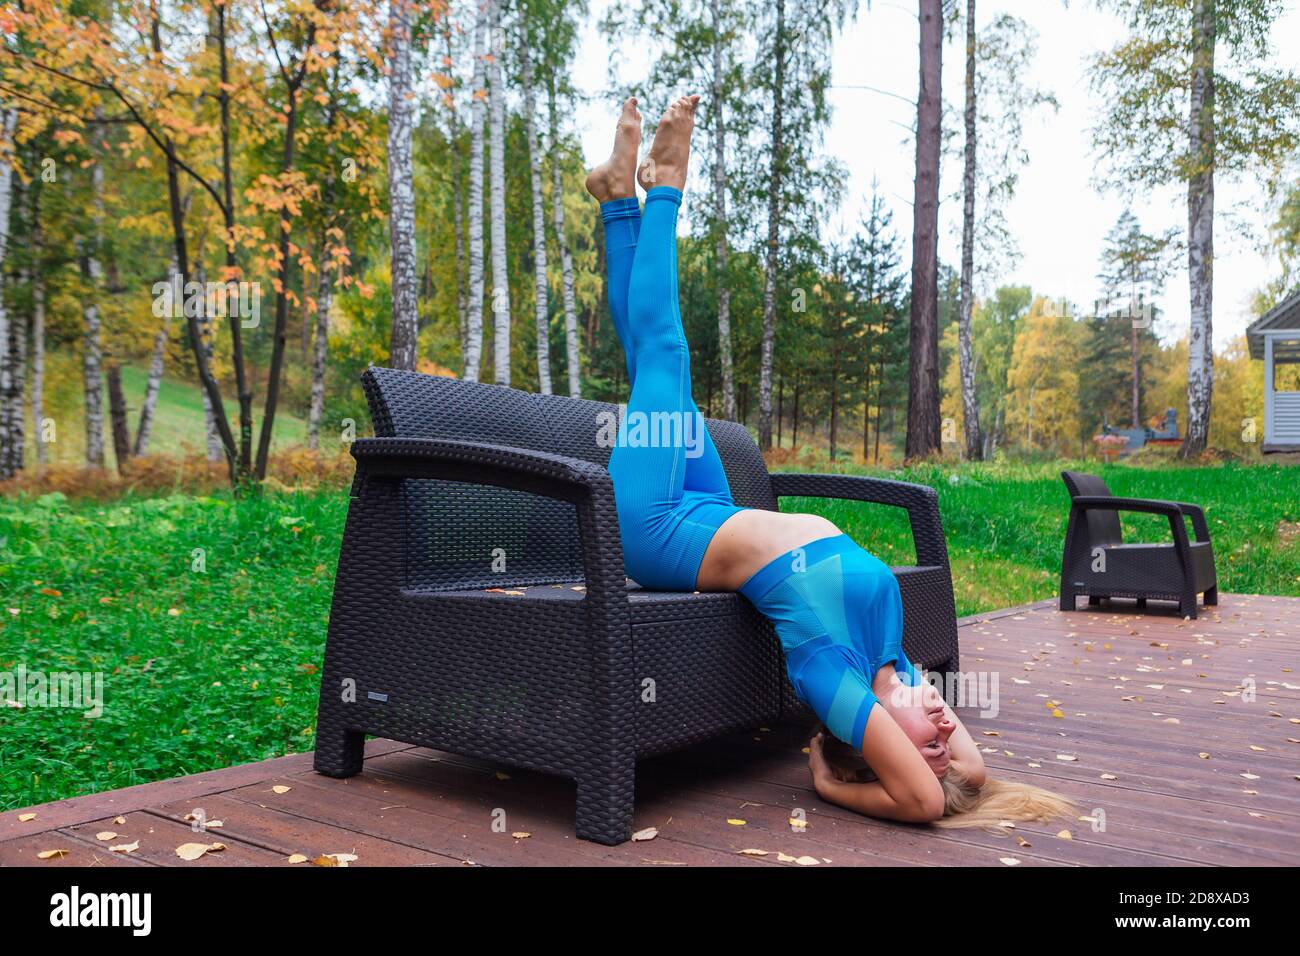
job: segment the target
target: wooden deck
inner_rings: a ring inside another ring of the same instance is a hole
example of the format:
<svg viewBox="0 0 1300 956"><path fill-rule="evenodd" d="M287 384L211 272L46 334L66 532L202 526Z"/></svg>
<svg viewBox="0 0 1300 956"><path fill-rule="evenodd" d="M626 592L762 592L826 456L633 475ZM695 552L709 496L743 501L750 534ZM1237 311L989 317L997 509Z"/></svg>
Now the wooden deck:
<svg viewBox="0 0 1300 956"><path fill-rule="evenodd" d="M0 814L0 866L281 866L293 855L353 854L351 865L798 865L949 865L1200 865L1296 865L1300 858L1300 598L1227 596L1193 622L1154 607L1139 615L1129 606L1061 614L1053 601L966 618L961 627L962 668L998 675L1001 708L995 717L963 709L963 720L984 749L991 774L1041 783L1075 799L1086 818L1003 831L945 831L869 820L821 802L810 787L800 726L758 729L639 765L636 827L657 827L657 838L611 848L577 840L572 836L573 788L567 781L386 741L370 741L364 774L349 780L331 780L312 772L310 752ZM216 841L226 848L187 863L174 853L181 843ZM196 809L224 825L196 834L185 818ZM800 810L808 821L801 833L787 823ZM108 846L137 842L135 853L110 852ZM39 862L37 853L60 849L67 855ZM503 817L504 832L493 830L494 815Z"/></svg>

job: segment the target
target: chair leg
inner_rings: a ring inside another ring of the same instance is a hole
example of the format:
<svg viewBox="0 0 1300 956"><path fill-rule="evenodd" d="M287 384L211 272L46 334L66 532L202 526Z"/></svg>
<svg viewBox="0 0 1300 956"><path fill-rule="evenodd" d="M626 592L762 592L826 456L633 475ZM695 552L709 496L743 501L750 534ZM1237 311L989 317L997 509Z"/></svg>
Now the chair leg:
<svg viewBox="0 0 1300 956"><path fill-rule="evenodd" d="M1147 605L1147 598L1136 598L1136 608L1145 608Z"/></svg>
<svg viewBox="0 0 1300 956"><path fill-rule="evenodd" d="M1094 596L1090 595L1088 599L1089 606L1099 606L1102 602L1102 598L1099 596Z"/></svg>
<svg viewBox="0 0 1300 956"><path fill-rule="evenodd" d="M1195 593L1189 597L1185 596L1179 603L1179 612L1181 616L1195 620L1198 615L1197 603Z"/></svg>
<svg viewBox="0 0 1300 956"><path fill-rule="evenodd" d="M1071 612L1076 610L1076 597L1073 592L1062 590L1060 594L1059 605L1059 610L1064 612L1068 611Z"/></svg>
<svg viewBox="0 0 1300 956"><path fill-rule="evenodd" d="M1204 592L1204 598L1203 602L1205 606L1215 606L1218 604L1217 595L1217 585Z"/></svg>
<svg viewBox="0 0 1300 956"><path fill-rule="evenodd" d="M592 777L577 780L575 831L578 838L612 846L626 842L631 836L634 800L635 763L613 776Z"/></svg>
<svg viewBox="0 0 1300 956"><path fill-rule="evenodd" d="M341 778L353 776L361 771L364 758L365 733L323 725L318 722L316 749L313 766L316 771L327 776Z"/></svg>

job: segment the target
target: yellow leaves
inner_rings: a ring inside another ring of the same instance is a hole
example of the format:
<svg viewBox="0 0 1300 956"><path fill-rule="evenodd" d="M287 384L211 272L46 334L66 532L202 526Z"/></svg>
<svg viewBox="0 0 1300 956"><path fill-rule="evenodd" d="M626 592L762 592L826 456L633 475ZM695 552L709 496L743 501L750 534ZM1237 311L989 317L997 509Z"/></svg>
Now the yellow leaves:
<svg viewBox="0 0 1300 956"><path fill-rule="evenodd" d="M285 785L274 785L271 789L274 794L281 795L290 792L292 787Z"/></svg>
<svg viewBox="0 0 1300 956"><path fill-rule="evenodd" d="M635 842L641 842L655 839L659 834L658 828L653 827L648 827L633 833L631 839Z"/></svg>
<svg viewBox="0 0 1300 956"><path fill-rule="evenodd" d="M1067 829L1063 829L1056 834L1057 838L1062 840L1069 841L1073 840L1072 832Z"/></svg>
<svg viewBox="0 0 1300 956"><path fill-rule="evenodd" d="M292 865L297 865L308 861L309 858L305 855L300 853L296 853L291 855L287 858L287 862Z"/></svg>
<svg viewBox="0 0 1300 956"><path fill-rule="evenodd" d="M1078 757L1073 755L1057 754L1056 757L1057 760L1067 762L1073 762L1078 760Z"/></svg>
<svg viewBox="0 0 1300 956"><path fill-rule="evenodd" d="M183 844L175 848L175 855L184 861L196 861L210 852L218 852L226 850L225 844L215 843L208 844L191 842Z"/></svg>
<svg viewBox="0 0 1300 956"><path fill-rule="evenodd" d="M356 855L345 853L335 853L333 854L323 854L311 860L311 863L316 866L327 867L337 867L346 868L350 862L354 862L359 859Z"/></svg>
<svg viewBox="0 0 1300 956"><path fill-rule="evenodd" d="M743 819L735 818L729 818L726 822L732 826L743 826L747 825L747 821Z"/></svg>
<svg viewBox="0 0 1300 956"><path fill-rule="evenodd" d="M530 838L532 834L527 831L516 831L511 833L511 837L517 840L521 840Z"/></svg>
<svg viewBox="0 0 1300 956"><path fill-rule="evenodd" d="M44 587L39 590L40 594L51 597L57 598L62 596L62 592L52 587Z"/></svg>
<svg viewBox="0 0 1300 956"><path fill-rule="evenodd" d="M138 839L130 844L124 844L114 845L109 847L110 852L123 853L132 853L139 849L140 843Z"/></svg>
<svg viewBox="0 0 1300 956"><path fill-rule="evenodd" d="M37 857L41 860L45 860L63 858L68 855L68 850L63 848L55 849L38 852Z"/></svg>
<svg viewBox="0 0 1300 956"><path fill-rule="evenodd" d="M95 839L102 842L106 842L114 840L118 837L118 833L111 831L103 831L96 834Z"/></svg>
<svg viewBox="0 0 1300 956"><path fill-rule="evenodd" d="M1007 866L1016 866L1020 865L1020 860L1013 857L1000 857L999 861Z"/></svg>
<svg viewBox="0 0 1300 956"><path fill-rule="evenodd" d="M764 857L770 855L768 851L760 849L749 848L738 851L739 855L743 855L757 857Z"/></svg>
<svg viewBox="0 0 1300 956"><path fill-rule="evenodd" d="M26 813L18 815L18 822L29 822L37 818L37 813Z"/></svg>

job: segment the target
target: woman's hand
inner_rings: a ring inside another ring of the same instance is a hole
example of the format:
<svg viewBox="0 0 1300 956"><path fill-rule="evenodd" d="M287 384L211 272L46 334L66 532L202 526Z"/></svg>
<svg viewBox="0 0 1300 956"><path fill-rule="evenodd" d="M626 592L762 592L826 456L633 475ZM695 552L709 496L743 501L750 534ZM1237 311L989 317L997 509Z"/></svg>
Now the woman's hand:
<svg viewBox="0 0 1300 956"><path fill-rule="evenodd" d="M829 785L839 778L825 757L824 749L825 733L818 733L809 741L809 767L812 775L815 791L823 796Z"/></svg>

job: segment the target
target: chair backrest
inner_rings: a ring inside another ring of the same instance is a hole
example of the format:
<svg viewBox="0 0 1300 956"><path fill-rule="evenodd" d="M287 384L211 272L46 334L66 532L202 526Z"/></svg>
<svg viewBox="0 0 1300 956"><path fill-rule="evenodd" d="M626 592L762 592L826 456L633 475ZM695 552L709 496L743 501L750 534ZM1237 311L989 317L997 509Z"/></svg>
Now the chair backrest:
<svg viewBox="0 0 1300 956"><path fill-rule="evenodd" d="M574 505L517 490L435 479L413 479L402 482L408 546L407 588L436 590L579 581L584 577ZM596 436L607 416L619 413L617 405L565 396L537 394L505 387L372 366L362 376L376 437L439 438L503 445L560 454L607 466L611 449ZM717 447L737 505L774 510L776 505L762 455L746 429L736 422L707 419L707 426Z"/></svg>
<svg viewBox="0 0 1300 956"><path fill-rule="evenodd" d="M1122 543L1122 534L1120 520L1117 511L1091 510L1086 513L1089 542L1093 545L1106 545ZM1072 498L1082 496L1111 496L1111 492L1103 479L1097 476L1082 472L1063 471L1061 475Z"/></svg>

